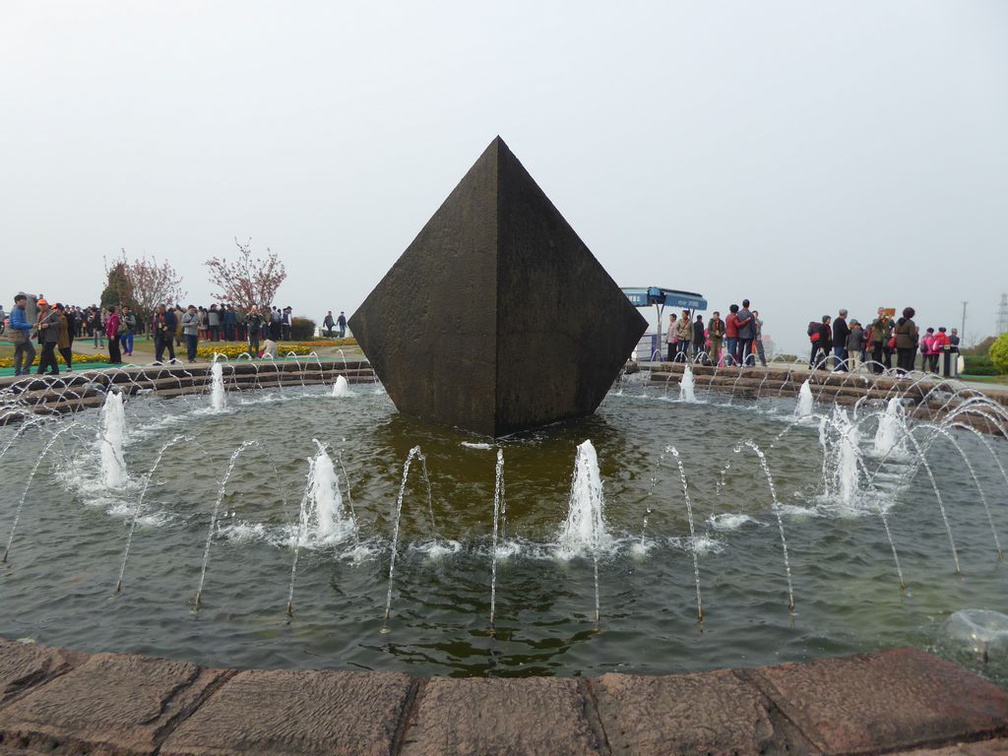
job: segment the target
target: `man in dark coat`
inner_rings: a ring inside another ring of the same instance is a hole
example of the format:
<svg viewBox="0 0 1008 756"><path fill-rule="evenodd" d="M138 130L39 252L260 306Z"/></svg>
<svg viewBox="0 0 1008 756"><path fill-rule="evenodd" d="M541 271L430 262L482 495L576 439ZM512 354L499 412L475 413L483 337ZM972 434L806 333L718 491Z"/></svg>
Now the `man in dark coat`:
<svg viewBox="0 0 1008 756"><path fill-rule="evenodd" d="M745 298L742 303L742 309L737 313L738 336L738 343L736 360L741 367L749 364L755 364L755 359L751 357L752 344L755 337L755 320L749 308L751 302Z"/></svg>
<svg viewBox="0 0 1008 756"><path fill-rule="evenodd" d="M171 363L175 361L174 342L177 321L174 309L161 303L157 308L152 320L152 328L155 345L155 361L159 363L163 361L164 352L167 347Z"/></svg>
<svg viewBox="0 0 1008 756"><path fill-rule="evenodd" d="M838 317L834 322L832 328L832 339L834 351L834 371L847 371L847 343L850 330L846 320L848 312L846 309L839 309Z"/></svg>
<svg viewBox="0 0 1008 756"><path fill-rule="evenodd" d="M698 358L704 351L705 343L705 329L702 315L698 314L693 325L693 336L692 343L693 345L694 359Z"/></svg>

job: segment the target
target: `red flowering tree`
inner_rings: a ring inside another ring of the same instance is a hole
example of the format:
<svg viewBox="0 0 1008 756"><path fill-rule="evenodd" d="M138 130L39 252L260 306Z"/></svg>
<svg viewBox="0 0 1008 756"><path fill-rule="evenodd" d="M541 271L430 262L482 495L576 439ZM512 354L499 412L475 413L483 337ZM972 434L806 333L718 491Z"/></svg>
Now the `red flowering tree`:
<svg viewBox="0 0 1008 756"><path fill-rule="evenodd" d="M233 259L214 257L204 263L209 270L210 282L219 289L214 295L219 301L229 303L246 310L255 305L263 312L268 311L280 286L287 277L285 267L277 255L267 248L265 259L253 256L251 248L251 240L243 244L236 239L235 243L238 249L237 257Z"/></svg>

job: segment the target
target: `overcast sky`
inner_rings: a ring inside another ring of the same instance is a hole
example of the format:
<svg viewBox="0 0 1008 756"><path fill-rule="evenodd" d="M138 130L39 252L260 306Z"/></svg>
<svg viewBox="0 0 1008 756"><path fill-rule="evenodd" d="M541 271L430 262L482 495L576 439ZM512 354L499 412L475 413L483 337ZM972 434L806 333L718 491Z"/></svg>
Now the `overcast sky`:
<svg viewBox="0 0 1008 756"><path fill-rule="evenodd" d="M0 6L0 239L4 306L20 288L79 305L97 300L104 282L103 256L151 254L174 263L193 302L210 302L204 260L233 253L235 235L281 254L289 275L278 302L320 320L327 308L352 314L494 136L500 134L619 285L659 285L702 292L719 309L749 296L780 346L804 352L807 321L843 307L864 319L880 305L917 307L920 325L959 325L962 300L969 300L967 335L992 333L1001 293L1008 290L1008 1L989 0L655 2L357 3L328 2L3 0Z"/></svg>

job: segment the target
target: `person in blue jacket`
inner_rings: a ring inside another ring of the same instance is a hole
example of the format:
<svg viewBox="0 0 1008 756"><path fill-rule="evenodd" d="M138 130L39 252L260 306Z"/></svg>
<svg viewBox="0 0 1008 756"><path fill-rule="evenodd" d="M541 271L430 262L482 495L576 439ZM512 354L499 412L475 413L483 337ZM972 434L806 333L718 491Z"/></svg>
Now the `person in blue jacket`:
<svg viewBox="0 0 1008 756"><path fill-rule="evenodd" d="M30 374L30 369L35 357L35 349L31 342L32 325L28 321L25 309L28 297L23 293L18 293L14 299L14 307L11 312L10 321L11 334L14 344L14 376Z"/></svg>

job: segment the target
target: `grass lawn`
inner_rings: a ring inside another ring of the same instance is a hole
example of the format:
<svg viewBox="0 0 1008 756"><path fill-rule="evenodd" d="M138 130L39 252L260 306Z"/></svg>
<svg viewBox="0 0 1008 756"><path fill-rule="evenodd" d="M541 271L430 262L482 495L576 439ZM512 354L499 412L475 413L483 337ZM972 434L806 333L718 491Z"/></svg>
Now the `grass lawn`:
<svg viewBox="0 0 1008 756"><path fill-rule="evenodd" d="M988 376L990 375L973 375L963 374L959 377L966 381L980 383L1008 385L1008 375Z"/></svg>

